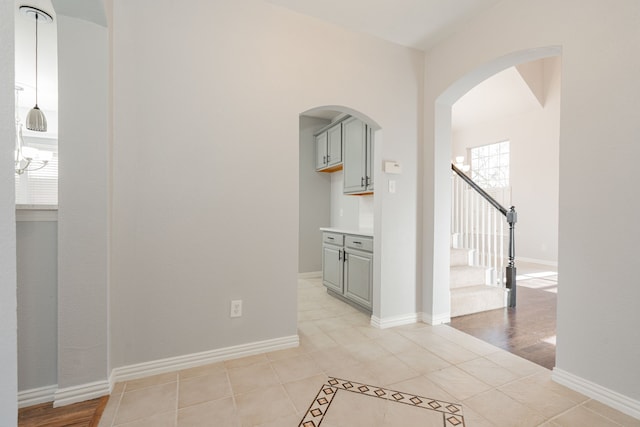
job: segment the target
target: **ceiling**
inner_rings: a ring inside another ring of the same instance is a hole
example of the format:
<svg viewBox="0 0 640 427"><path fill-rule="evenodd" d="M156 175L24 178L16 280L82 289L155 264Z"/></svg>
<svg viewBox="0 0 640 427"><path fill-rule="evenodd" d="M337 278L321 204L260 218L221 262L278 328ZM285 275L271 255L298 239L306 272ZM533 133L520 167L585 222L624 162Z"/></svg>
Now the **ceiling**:
<svg viewBox="0 0 640 427"><path fill-rule="evenodd" d="M541 107L540 103L516 67L511 67L490 77L472 89L460 98L452 107L452 129L455 131L461 128L495 120L500 117L507 117L524 113Z"/></svg>
<svg viewBox="0 0 640 427"><path fill-rule="evenodd" d="M426 51L444 38L452 34L474 16L489 8L501 0L337 0L265 0L273 4L279 5L297 12L355 31L369 34L398 44Z"/></svg>

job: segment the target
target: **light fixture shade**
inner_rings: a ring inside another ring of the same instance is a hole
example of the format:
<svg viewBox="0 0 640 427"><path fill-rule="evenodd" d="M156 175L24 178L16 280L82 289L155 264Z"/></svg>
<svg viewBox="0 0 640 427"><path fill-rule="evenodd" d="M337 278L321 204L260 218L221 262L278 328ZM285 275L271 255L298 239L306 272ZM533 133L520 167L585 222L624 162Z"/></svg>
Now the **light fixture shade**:
<svg viewBox="0 0 640 427"><path fill-rule="evenodd" d="M26 119L26 128L33 131L43 132L47 132L47 121L45 116L43 112L39 108L36 104L28 113Z"/></svg>

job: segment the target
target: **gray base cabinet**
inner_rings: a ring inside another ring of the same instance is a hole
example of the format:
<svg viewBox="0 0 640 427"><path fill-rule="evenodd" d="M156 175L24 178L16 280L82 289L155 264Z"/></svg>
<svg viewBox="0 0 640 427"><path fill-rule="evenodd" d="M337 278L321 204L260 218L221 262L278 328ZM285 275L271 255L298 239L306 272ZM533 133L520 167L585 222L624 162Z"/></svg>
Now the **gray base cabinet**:
<svg viewBox="0 0 640 427"><path fill-rule="evenodd" d="M349 299L371 310L371 290L373 263L373 258L371 253L367 253L348 249L345 250L346 258L344 265L344 295Z"/></svg>
<svg viewBox="0 0 640 427"><path fill-rule="evenodd" d="M371 312L372 308L373 260L373 239L369 237L336 233L323 232L323 284L333 293Z"/></svg>

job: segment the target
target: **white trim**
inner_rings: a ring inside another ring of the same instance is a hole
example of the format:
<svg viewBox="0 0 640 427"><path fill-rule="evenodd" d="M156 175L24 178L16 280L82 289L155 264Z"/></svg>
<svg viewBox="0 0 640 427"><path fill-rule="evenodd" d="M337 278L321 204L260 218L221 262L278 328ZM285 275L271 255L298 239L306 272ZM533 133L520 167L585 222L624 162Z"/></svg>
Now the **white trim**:
<svg viewBox="0 0 640 427"><path fill-rule="evenodd" d="M393 327L416 323L418 320L418 313L409 313L409 314L387 317L382 319L375 316L371 316L371 320L370 324L374 327L380 329L385 329Z"/></svg>
<svg viewBox="0 0 640 427"><path fill-rule="evenodd" d="M158 374L196 367L221 361L243 357L261 353L296 347L300 344L298 335L290 336L229 347L197 353L190 354L131 365L115 368L112 370L109 382L113 385L117 382L130 380Z"/></svg>
<svg viewBox="0 0 640 427"><path fill-rule="evenodd" d="M518 256L515 261L516 261L516 268L518 267L517 263L519 261L538 264L549 266L558 267L558 262L556 261L545 260L532 258L522 257Z"/></svg>
<svg viewBox="0 0 640 427"><path fill-rule="evenodd" d="M310 272L298 273L298 278L300 279L304 279L321 278L322 276L322 272L320 271L316 271L314 272Z"/></svg>
<svg viewBox="0 0 640 427"><path fill-rule="evenodd" d="M28 208L29 209L21 208L16 208L16 222L56 222L58 219L58 212L57 208L53 209L43 208L44 209ZM31 205L23 205L26 206L33 206Z"/></svg>
<svg viewBox="0 0 640 427"><path fill-rule="evenodd" d="M552 373L552 379L556 382L598 401L614 408L632 417L640 419L640 401L628 397L619 393L587 380L565 371L557 368L553 368Z"/></svg>
<svg viewBox="0 0 640 427"><path fill-rule="evenodd" d="M427 314L429 313L421 313L421 321L430 325L437 325L444 324L452 322L451 321L450 313L446 313L435 315Z"/></svg>
<svg viewBox="0 0 640 427"><path fill-rule="evenodd" d="M55 392L53 408L55 408L100 397L110 394L111 388L109 381L104 380L61 389L59 389Z"/></svg>
<svg viewBox="0 0 640 427"><path fill-rule="evenodd" d="M18 407L22 408L43 403L52 402L54 399L55 394L57 390L57 384L53 385L47 386L21 391L18 392Z"/></svg>

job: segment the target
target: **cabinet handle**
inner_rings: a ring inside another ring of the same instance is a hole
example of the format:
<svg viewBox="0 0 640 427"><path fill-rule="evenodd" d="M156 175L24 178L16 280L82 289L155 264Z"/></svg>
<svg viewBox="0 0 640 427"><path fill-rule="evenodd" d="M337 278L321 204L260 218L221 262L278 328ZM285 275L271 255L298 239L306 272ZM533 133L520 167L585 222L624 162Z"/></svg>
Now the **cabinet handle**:
<svg viewBox="0 0 640 427"><path fill-rule="evenodd" d="M359 241L353 241L353 244L357 244L360 245L363 243Z"/></svg>
<svg viewBox="0 0 640 427"><path fill-rule="evenodd" d="M334 237L327 237L328 240L334 240Z"/></svg>
<svg viewBox="0 0 640 427"><path fill-rule="evenodd" d="M330 161L330 155L327 155L326 158L327 163L331 162Z"/></svg>
<svg viewBox="0 0 640 427"><path fill-rule="evenodd" d="M342 259L342 250L339 250L339 261L343 260Z"/></svg>
<svg viewBox="0 0 640 427"><path fill-rule="evenodd" d="M327 162L327 156L323 156L323 164L326 164Z"/></svg>
<svg viewBox="0 0 640 427"><path fill-rule="evenodd" d="M365 181L367 186L371 185L370 184L371 178L368 176L367 176Z"/></svg>
<svg viewBox="0 0 640 427"><path fill-rule="evenodd" d="M361 177L361 187L364 187L364 183L365 179L364 177Z"/></svg>
<svg viewBox="0 0 640 427"><path fill-rule="evenodd" d="M347 256L347 252L345 251L343 251L343 258L344 262L347 262L348 260Z"/></svg>

